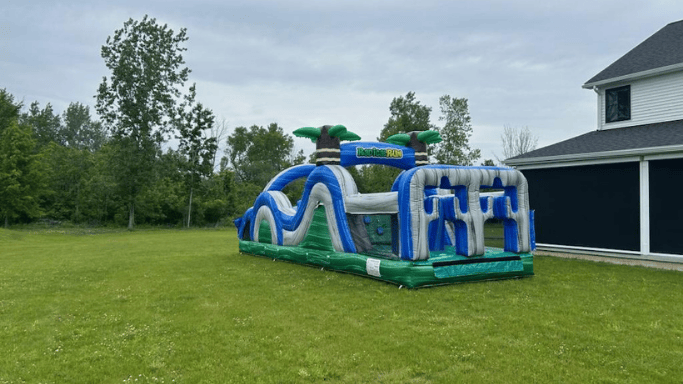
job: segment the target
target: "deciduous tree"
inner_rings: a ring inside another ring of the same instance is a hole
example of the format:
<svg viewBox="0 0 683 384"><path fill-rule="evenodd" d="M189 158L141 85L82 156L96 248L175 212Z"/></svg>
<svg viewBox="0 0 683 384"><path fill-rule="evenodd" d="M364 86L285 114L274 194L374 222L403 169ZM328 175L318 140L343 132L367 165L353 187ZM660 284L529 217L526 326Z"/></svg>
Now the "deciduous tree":
<svg viewBox="0 0 683 384"><path fill-rule="evenodd" d="M22 106L22 102L15 102L13 95L12 95L4 89L0 89L0 133L10 125L10 123L18 119L20 115L20 113Z"/></svg>
<svg viewBox="0 0 683 384"><path fill-rule="evenodd" d="M100 52L111 74L109 78L105 77L98 88L96 108L110 130L117 150L116 170L117 182L128 203L128 228L134 228L136 199L143 187L152 180L151 170L156 156L171 127L170 123L177 113L177 101L181 95L181 89L188 77L190 71L186 66L182 54L186 49L181 45L187 40L186 29L181 29L177 34L166 25L158 25L155 19L146 16L140 21L130 19L108 39Z"/></svg>
<svg viewBox="0 0 683 384"><path fill-rule="evenodd" d="M224 152L225 141L228 135L229 130L228 121L223 117L217 121L216 120L210 129L210 137L214 138L217 145L217 149L214 153L214 157L212 161L212 169L215 171L219 171L223 169L220 165L220 160L218 157L219 153ZM219 166L217 170L217 160L219 162Z"/></svg>
<svg viewBox="0 0 683 384"><path fill-rule="evenodd" d="M388 138L397 134L415 131L424 131L437 128L430 122L431 107L422 104L416 98L414 92L409 92L404 96L400 96L393 99L389 107L391 115L388 121L384 126L377 141L386 141ZM359 168L359 175L360 178L359 187L362 193L378 192L387 192L391 187L400 170L392 167L380 165L369 165Z"/></svg>
<svg viewBox="0 0 683 384"><path fill-rule="evenodd" d="M32 136L31 127L24 125L19 125L16 119L10 121L7 127L0 131L0 218L4 218L4 227L8 226L10 221L22 216L30 218L39 216L40 212L39 200L44 188L43 174L39 157L35 152L35 141Z"/></svg>
<svg viewBox="0 0 683 384"><path fill-rule="evenodd" d="M43 109L40 109L40 104L35 100L30 106L28 112L21 114L20 123L24 125L28 125L32 130L38 149L42 149L52 142L59 142L61 128L62 130L60 115L55 113L51 104L47 103Z"/></svg>
<svg viewBox="0 0 683 384"><path fill-rule="evenodd" d="M306 160L302 151L293 154L294 145L293 138L289 135L276 123L272 123L266 128L254 125L249 128L243 127L237 127L227 140L228 147L226 151L229 162L236 175L236 181L255 184L264 187L269 180L279 172L290 166L302 163Z"/></svg>
<svg viewBox="0 0 683 384"><path fill-rule="evenodd" d="M528 127L525 127L518 129L505 124L503 133L501 137L503 150L503 159L498 160L504 160L513 157L518 156L536 149L538 141L538 137L533 134Z"/></svg>
<svg viewBox="0 0 683 384"><path fill-rule="evenodd" d="M192 210L192 201L195 190L202 180L212 174L215 154L217 150L216 138L212 136L210 131L214 124L215 118L212 111L206 108L200 103L195 103L196 92L194 84L190 89L190 93L186 96L186 103L181 111L178 126L179 151L185 158L185 174L187 188L189 193L186 224L188 228L191 224Z"/></svg>
<svg viewBox="0 0 683 384"><path fill-rule="evenodd" d="M460 165L473 165L476 160L481 156L480 149L471 149L469 142L472 132L471 120L468 108L468 102L466 98L454 98L448 95L444 95L440 97L439 102L441 113L439 120L444 122L443 127L439 129L442 140L438 145L434 151L435 157L438 163Z"/></svg>
<svg viewBox="0 0 683 384"><path fill-rule="evenodd" d="M89 107L78 102L71 102L62 115L63 126L60 135L60 142L67 147L78 149L86 149L92 152L98 150L104 143L106 139L106 132L101 122L92 119Z"/></svg>
<svg viewBox="0 0 683 384"><path fill-rule="evenodd" d="M405 97L401 96L393 99L390 105L390 109L391 115L388 121L384 126L377 141L384 141L389 137L398 133L402 133L414 131L424 131L435 127L430 122L431 107L421 104L415 97L415 92L408 92Z"/></svg>
<svg viewBox="0 0 683 384"><path fill-rule="evenodd" d="M83 202L86 197L83 192L88 181L92 176L92 170L94 166L94 155L89 151L66 147L52 142L41 152L46 168L46 181L49 192L43 202L46 214L51 218L79 222L87 215L83 211Z"/></svg>

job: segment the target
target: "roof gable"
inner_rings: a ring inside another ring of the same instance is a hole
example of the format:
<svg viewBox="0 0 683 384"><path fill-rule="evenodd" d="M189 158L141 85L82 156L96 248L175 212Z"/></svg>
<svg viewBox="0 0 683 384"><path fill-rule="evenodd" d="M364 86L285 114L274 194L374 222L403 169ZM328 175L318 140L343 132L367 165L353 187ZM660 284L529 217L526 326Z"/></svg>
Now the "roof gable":
<svg viewBox="0 0 683 384"><path fill-rule="evenodd" d="M589 87L595 84L611 79L615 79L643 72L652 71L672 66L683 65L683 20L668 24L599 73L585 83L583 87Z"/></svg>

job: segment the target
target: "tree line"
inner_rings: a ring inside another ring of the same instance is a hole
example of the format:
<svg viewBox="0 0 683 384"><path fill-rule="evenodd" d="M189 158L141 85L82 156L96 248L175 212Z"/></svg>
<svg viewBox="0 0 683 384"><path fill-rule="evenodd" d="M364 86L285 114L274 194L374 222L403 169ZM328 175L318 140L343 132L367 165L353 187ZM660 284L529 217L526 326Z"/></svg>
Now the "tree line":
<svg viewBox="0 0 683 384"><path fill-rule="evenodd" d="M95 95L97 120L85 103L73 102L59 115L49 103L42 107L35 101L27 108L5 89L0 89L0 218L5 226L39 220L95 225L124 225L131 229L138 224L181 226L222 225L245 211L273 176L292 165L315 161L315 152L307 159L302 151L294 151L294 140L277 122L264 126L237 127L225 138L225 124L216 121L215 114L196 99L196 84L186 86L191 72L184 62L186 30L174 31L146 16L141 20L129 20L106 41L100 52L111 75L104 77ZM394 98L390 105L391 116L378 137L382 141L399 132L438 130L444 140L431 150L431 156L441 163L471 165L481 156L479 150L470 148L469 140L472 130L466 99L444 95L439 102L441 127L430 122L431 107L421 104L413 92ZM361 193L387 191L399 171L380 166L362 166L348 169L355 177ZM302 196L303 180L289 185L285 191L294 204ZM225 144L225 155L218 161L219 148ZM178 143L171 149L169 142Z"/></svg>

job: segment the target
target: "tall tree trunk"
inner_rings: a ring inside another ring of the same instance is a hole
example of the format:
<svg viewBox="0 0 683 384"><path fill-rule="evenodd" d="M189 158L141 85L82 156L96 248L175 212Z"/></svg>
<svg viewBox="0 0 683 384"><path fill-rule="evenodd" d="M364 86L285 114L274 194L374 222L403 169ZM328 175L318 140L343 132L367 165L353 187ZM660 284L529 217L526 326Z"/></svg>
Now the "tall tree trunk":
<svg viewBox="0 0 683 384"><path fill-rule="evenodd" d="M132 201L129 206L129 218L128 229L131 230L134 228L134 204Z"/></svg>
<svg viewBox="0 0 683 384"><path fill-rule="evenodd" d="M102 200L98 199L97 209L98 217L98 224L100 224L103 222L105 215L107 211L108 196L105 192L103 201L104 200L103 205L104 203L104 208L102 208Z"/></svg>
<svg viewBox="0 0 683 384"><path fill-rule="evenodd" d="M193 193L193 188L191 187L189 200L188 211L187 228L189 228L191 223L191 212Z"/></svg>
<svg viewBox="0 0 683 384"><path fill-rule="evenodd" d="M79 212L80 192L80 181L79 184L77 186L75 206L74 222L77 223L79 222Z"/></svg>

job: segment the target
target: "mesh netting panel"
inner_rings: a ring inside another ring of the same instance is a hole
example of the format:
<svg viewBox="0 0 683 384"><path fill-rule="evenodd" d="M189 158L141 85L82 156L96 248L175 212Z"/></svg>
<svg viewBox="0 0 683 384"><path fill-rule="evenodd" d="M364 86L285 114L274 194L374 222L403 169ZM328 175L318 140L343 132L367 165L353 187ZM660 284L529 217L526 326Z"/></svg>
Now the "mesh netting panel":
<svg viewBox="0 0 683 384"><path fill-rule="evenodd" d="M375 215L348 215L349 223L354 241L359 252L366 255L397 259L397 244L395 244L397 235L397 219L396 215L384 214L377 214Z"/></svg>

